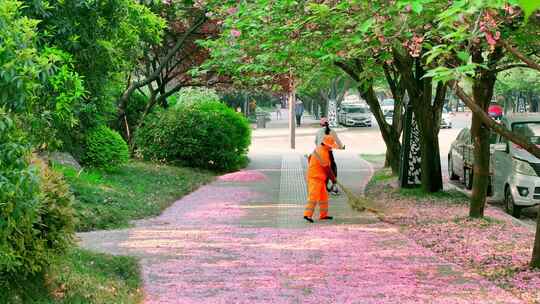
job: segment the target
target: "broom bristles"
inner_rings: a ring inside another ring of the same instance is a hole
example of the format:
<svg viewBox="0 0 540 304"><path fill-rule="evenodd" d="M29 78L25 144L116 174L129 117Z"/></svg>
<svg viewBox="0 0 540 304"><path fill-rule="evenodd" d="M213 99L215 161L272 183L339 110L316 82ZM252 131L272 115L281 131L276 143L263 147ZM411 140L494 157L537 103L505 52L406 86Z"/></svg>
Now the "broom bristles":
<svg viewBox="0 0 540 304"><path fill-rule="evenodd" d="M355 210L360 211L368 211L374 213L378 213L378 211L374 209L369 207L366 200L357 196L349 189L339 182L337 180L336 183L342 190L346 195L348 200L349 205Z"/></svg>

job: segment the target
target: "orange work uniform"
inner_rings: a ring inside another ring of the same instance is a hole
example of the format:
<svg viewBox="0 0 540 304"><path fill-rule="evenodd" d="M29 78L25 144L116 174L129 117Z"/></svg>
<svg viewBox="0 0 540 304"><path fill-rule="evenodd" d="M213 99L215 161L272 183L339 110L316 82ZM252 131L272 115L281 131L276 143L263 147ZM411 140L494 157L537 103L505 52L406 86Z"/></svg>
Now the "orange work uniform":
<svg viewBox="0 0 540 304"><path fill-rule="evenodd" d="M312 217L317 204L319 204L320 214L321 219L328 217L328 202L329 198L326 186L326 180L331 176L330 159L329 152L332 146L323 144L317 147L315 152L310 156L307 174L308 192L308 202L305 208L304 215L310 218ZM328 144L329 141L325 136L325 140Z"/></svg>

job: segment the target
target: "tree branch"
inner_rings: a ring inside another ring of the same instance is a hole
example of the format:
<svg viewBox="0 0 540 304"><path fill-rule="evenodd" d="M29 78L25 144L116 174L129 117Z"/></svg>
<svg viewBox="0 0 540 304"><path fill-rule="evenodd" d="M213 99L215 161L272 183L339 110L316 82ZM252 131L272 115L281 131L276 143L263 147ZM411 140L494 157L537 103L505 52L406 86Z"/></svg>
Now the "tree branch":
<svg viewBox="0 0 540 304"><path fill-rule="evenodd" d="M451 80L449 84L457 96L479 117L483 124L503 137L512 142L518 145L536 157L540 159L540 149L535 145L531 143L524 137L509 130L503 125L498 123L487 115L487 113L475 103L472 97L465 93L463 89L458 85L457 81Z"/></svg>
<svg viewBox="0 0 540 304"><path fill-rule="evenodd" d="M345 72L354 80L358 82L360 81L360 79L359 77L351 67L346 64L342 62L334 62L334 66L335 65L340 68Z"/></svg>
<svg viewBox="0 0 540 304"><path fill-rule="evenodd" d="M510 45L505 41L501 39L499 42L503 47L504 48L522 61L529 67L536 70L540 71L540 64L537 63L533 60L515 48Z"/></svg>
<svg viewBox="0 0 540 304"><path fill-rule="evenodd" d="M126 91L122 95L120 99L119 111L120 116L124 115L125 109L125 103L129 98L132 93L138 88L147 85L152 82L156 80L160 75L163 69L180 49L184 44L190 35L203 25L207 19L205 15L202 15L189 30L185 32L183 36L175 43L174 47L170 50L156 69L154 69L153 73L145 79L137 82L132 83Z"/></svg>
<svg viewBox="0 0 540 304"><path fill-rule="evenodd" d="M447 88L447 84L438 81L436 89L436 94L434 100L433 109L434 113L441 113L443 108L446 95ZM440 124L440 116L438 117L439 121L438 120L436 124L438 127Z"/></svg>
<svg viewBox="0 0 540 304"><path fill-rule="evenodd" d="M502 66L493 70L489 71L489 73L496 74L503 71L515 68L530 68L532 69L529 65L525 64L507 64L509 65Z"/></svg>
<svg viewBox="0 0 540 304"><path fill-rule="evenodd" d="M391 91L394 96L397 94L397 84L396 86L397 79L392 78L392 76L390 73L390 67L387 65L389 64L384 63L383 66L383 70L387 81L389 85Z"/></svg>

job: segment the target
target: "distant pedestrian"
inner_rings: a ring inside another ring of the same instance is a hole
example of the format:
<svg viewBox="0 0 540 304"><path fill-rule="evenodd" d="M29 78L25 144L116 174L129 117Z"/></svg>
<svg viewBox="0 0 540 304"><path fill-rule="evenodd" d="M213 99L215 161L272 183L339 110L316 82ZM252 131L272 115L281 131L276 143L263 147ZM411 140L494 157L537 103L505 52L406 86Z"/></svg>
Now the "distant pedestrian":
<svg viewBox="0 0 540 304"><path fill-rule="evenodd" d="M275 105L276 111L276 119L279 120L281 119L281 104L279 103Z"/></svg>
<svg viewBox="0 0 540 304"><path fill-rule="evenodd" d="M249 104L249 113L251 114L255 114L256 112L257 106L257 102L253 99Z"/></svg>
<svg viewBox="0 0 540 304"><path fill-rule="evenodd" d="M308 201L304 213L304 219L313 224L313 215L316 205L319 204L319 220L331 220L334 218L328 215L329 205L328 207L329 198L325 180L330 179L335 183L335 177L331 171L329 154L332 149L338 147L332 136L327 135L323 138L322 142L309 157L309 161L307 173L308 193Z"/></svg>
<svg viewBox="0 0 540 304"><path fill-rule="evenodd" d="M295 105L296 123L299 128L301 125L301 120L304 110L303 102L299 100L298 100L296 104Z"/></svg>
<svg viewBox="0 0 540 304"><path fill-rule="evenodd" d="M325 116L320 121L321 128L317 132L315 140L315 144L317 147L320 146L325 136L329 135L333 138L336 143L338 149L345 149L345 146L343 145L336 132L330 128L328 120ZM332 150L330 150L329 153L331 165L332 172L334 175L334 177L337 177L337 165ZM326 180L327 189L330 193L337 194L339 193L337 186L333 183L329 186L330 179Z"/></svg>

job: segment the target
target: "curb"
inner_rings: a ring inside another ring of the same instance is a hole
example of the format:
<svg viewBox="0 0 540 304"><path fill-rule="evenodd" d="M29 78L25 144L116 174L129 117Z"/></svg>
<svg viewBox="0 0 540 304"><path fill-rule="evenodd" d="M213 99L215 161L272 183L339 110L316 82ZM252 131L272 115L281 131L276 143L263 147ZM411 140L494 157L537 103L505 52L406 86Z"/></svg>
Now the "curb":
<svg viewBox="0 0 540 304"><path fill-rule="evenodd" d="M508 218L514 223L521 226L531 229L532 231L536 231L536 225L532 224L530 224L522 220L516 218L510 215L505 212L503 212L504 216ZM447 186L448 191L449 190L455 190L463 194L469 198L470 200L471 196L471 193L451 183L445 181L444 185ZM490 204L489 200L487 200L486 203L491 205L492 207L493 205L494 204Z"/></svg>
<svg viewBox="0 0 540 304"><path fill-rule="evenodd" d="M375 173L375 169L372 163L366 160L360 156L358 156L363 162L367 164L369 172L365 179L364 180L361 184L362 194L364 197L366 194L366 190L367 186L373 177L374 173Z"/></svg>

